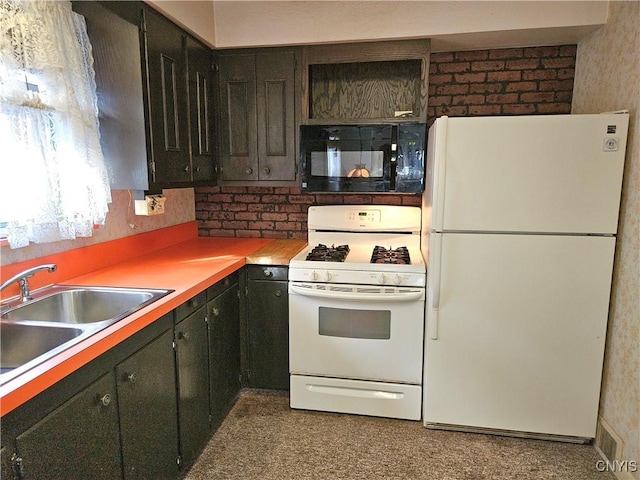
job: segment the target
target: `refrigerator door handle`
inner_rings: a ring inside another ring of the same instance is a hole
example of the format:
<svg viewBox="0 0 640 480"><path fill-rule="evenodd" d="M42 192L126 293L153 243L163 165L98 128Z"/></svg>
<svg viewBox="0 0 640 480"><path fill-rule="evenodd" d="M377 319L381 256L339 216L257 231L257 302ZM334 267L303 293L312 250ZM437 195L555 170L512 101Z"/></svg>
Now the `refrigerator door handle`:
<svg viewBox="0 0 640 480"><path fill-rule="evenodd" d="M444 116L439 119L439 124L437 128L434 132L435 138L435 144L433 148L434 164L433 176L432 209L432 228L438 231L443 230L444 218L445 186L445 180L447 149L448 117Z"/></svg>
<svg viewBox="0 0 640 480"><path fill-rule="evenodd" d="M429 323L429 335L432 340L438 340L438 324L439 322L438 315L440 299L441 275L441 259L442 253L441 249L442 241L442 234L432 233L433 241L433 249L430 251L433 252L433 261L429 263L432 265L431 280L431 297L429 303L428 321Z"/></svg>

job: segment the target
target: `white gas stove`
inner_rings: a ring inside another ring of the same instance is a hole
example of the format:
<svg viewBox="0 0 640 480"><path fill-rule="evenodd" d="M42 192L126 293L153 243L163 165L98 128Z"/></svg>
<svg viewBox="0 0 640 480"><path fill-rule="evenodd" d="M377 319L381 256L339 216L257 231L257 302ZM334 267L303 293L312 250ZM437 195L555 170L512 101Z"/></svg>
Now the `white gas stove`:
<svg viewBox="0 0 640 480"><path fill-rule="evenodd" d="M425 267L420 248L421 209L417 207L377 206L339 206L310 207L308 214L308 248L303 250L290 261L290 280L307 282L348 283L375 285L410 286L425 287ZM344 258L339 254L346 251Z"/></svg>
<svg viewBox="0 0 640 480"><path fill-rule="evenodd" d="M424 313L426 271L420 248L421 210L417 207L389 206L341 206L310 206L308 217L309 247L292 259L289 266L289 311L291 394L291 408L319 410L418 420L421 414Z"/></svg>

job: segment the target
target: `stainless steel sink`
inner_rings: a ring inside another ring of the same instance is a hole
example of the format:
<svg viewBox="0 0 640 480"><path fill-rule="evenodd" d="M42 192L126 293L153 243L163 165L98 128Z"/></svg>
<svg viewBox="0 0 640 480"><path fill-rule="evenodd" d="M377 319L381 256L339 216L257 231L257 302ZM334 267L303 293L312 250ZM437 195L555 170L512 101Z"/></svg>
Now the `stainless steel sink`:
<svg viewBox="0 0 640 480"><path fill-rule="evenodd" d="M170 293L171 290L106 287L63 286L57 285L34 291L32 300L22 303L18 299L3 306L4 312L0 320L0 384L2 384L114 323Z"/></svg>
<svg viewBox="0 0 640 480"><path fill-rule="evenodd" d="M43 292L31 301L15 306L2 315L3 320L24 320L57 322L73 324L82 324L104 322L112 323L129 315L167 294L169 290L120 288L94 287L52 287L51 291Z"/></svg>
<svg viewBox="0 0 640 480"><path fill-rule="evenodd" d="M44 354L49 353L68 342L76 339L84 334L87 330L80 328L32 324L1 321L0 326L0 367L4 370L16 368L21 366Z"/></svg>

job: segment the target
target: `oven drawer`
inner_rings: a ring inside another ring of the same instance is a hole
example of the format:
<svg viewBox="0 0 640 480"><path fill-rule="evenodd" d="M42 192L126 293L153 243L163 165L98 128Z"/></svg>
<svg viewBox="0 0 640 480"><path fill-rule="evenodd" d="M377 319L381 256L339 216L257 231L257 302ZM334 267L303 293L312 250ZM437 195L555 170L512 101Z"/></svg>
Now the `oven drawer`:
<svg viewBox="0 0 640 480"><path fill-rule="evenodd" d="M290 389L290 408L358 414L412 420L421 420L421 404L422 390L420 386L412 385L339 379L296 375L292 375Z"/></svg>

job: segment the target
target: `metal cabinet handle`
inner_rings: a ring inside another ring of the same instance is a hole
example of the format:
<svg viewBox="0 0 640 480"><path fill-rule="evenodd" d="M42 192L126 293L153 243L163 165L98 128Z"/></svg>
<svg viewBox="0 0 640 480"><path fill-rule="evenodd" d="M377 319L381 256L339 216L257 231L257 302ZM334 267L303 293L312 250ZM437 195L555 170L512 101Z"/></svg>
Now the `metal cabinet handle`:
<svg viewBox="0 0 640 480"><path fill-rule="evenodd" d="M268 175L272 172L271 171L269 167L265 167L264 169L263 167L263 173L267 175Z"/></svg>
<svg viewBox="0 0 640 480"><path fill-rule="evenodd" d="M277 297L281 297L282 295L282 291L280 289L276 289L274 293L275 296Z"/></svg>
<svg viewBox="0 0 640 480"><path fill-rule="evenodd" d="M135 382L137 378L137 374L134 372L133 372L126 375L126 380L132 383L134 383Z"/></svg>
<svg viewBox="0 0 640 480"><path fill-rule="evenodd" d="M25 476L25 471L23 462L23 458L14 453L11 458L10 461L14 469L14 473L17 473L19 478L24 478Z"/></svg>
<svg viewBox="0 0 640 480"><path fill-rule="evenodd" d="M188 332L179 332L178 334L178 338L187 341L189 340L190 336Z"/></svg>
<svg viewBox="0 0 640 480"><path fill-rule="evenodd" d="M213 307L212 310L212 315L215 316L219 316L219 308L217 307Z"/></svg>
<svg viewBox="0 0 640 480"><path fill-rule="evenodd" d="M263 275L266 277L271 277L273 276L273 272L271 270L265 269L263 271Z"/></svg>
<svg viewBox="0 0 640 480"><path fill-rule="evenodd" d="M199 166L198 165L195 169L195 170L198 174L201 170L201 167Z"/></svg>
<svg viewBox="0 0 640 480"><path fill-rule="evenodd" d="M199 305L198 298L193 298L190 303L192 307L198 307Z"/></svg>
<svg viewBox="0 0 640 480"><path fill-rule="evenodd" d="M107 393L103 395L98 395L98 401L101 405L105 407L109 405L111 402L111 395Z"/></svg>
<svg viewBox="0 0 640 480"><path fill-rule="evenodd" d="M188 165L184 167L184 172L189 173L191 171L191 167Z"/></svg>
<svg viewBox="0 0 640 480"><path fill-rule="evenodd" d="M251 168L247 168L245 171L245 172L247 175L251 175L253 173L253 169Z"/></svg>

